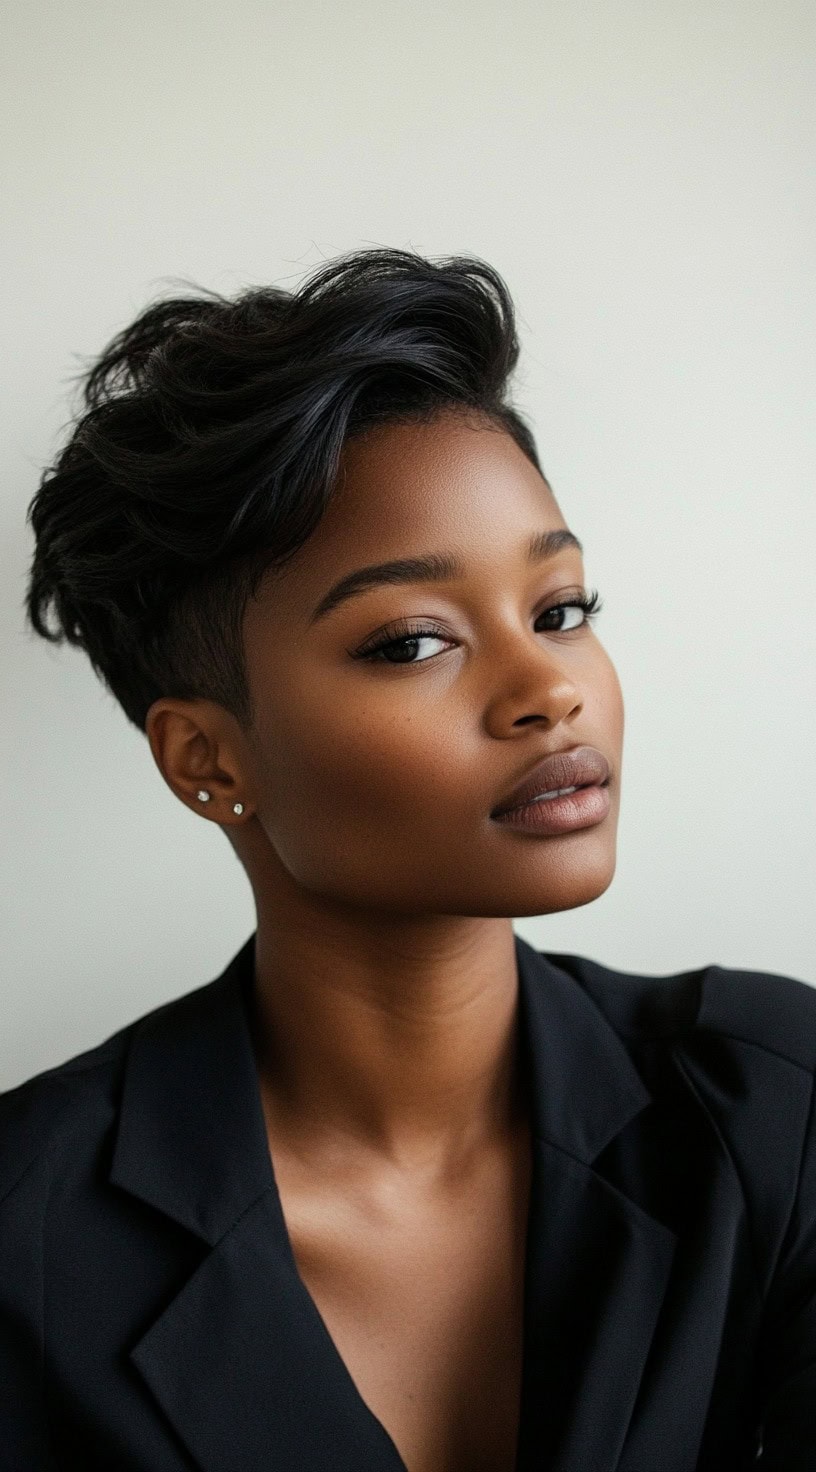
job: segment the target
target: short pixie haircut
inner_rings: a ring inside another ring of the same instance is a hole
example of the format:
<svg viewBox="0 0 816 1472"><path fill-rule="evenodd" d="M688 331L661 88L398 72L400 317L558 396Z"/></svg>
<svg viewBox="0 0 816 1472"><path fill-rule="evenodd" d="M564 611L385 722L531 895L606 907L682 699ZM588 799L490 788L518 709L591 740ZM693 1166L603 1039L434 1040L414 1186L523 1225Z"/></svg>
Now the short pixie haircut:
<svg viewBox="0 0 816 1472"><path fill-rule="evenodd" d="M116 336L82 379L82 407L54 464L44 471L27 513L36 541L24 609L37 635L80 646L131 722L144 732L150 704L162 696L211 699L232 713L245 731L255 720L244 665L242 630L245 607L266 573L291 558L318 525L336 485L344 442L379 424L429 420L444 409L467 411L508 432L540 472L532 431L506 398L519 350L511 297L498 271L476 258L455 256L434 263L410 251L376 249L351 252L319 267L295 293L272 287L246 289L232 299L205 290L152 304Z"/></svg>

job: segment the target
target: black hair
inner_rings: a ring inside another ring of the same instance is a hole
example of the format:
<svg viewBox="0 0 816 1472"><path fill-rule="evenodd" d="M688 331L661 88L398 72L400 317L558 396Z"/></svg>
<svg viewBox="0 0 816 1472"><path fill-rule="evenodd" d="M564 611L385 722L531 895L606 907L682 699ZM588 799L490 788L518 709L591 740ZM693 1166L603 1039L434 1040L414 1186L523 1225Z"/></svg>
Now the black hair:
<svg viewBox="0 0 816 1472"><path fill-rule="evenodd" d="M498 271L474 257L450 257L434 263L412 252L380 248L351 252L319 266L294 293L273 286L245 289L233 299L193 286L194 295L165 299L148 307L110 343L82 380L83 409L55 463L44 471L27 513L36 541L25 602L27 620L42 638L79 645L132 722L144 731L148 707L161 696L212 699L231 711L246 730L255 718L243 667L243 613L266 571L292 557L319 523L335 485L344 442L379 423L429 419L444 408L471 411L509 432L537 469L541 470L531 430L505 397L519 351L512 300ZM58 625L53 631L46 620L52 604Z"/></svg>

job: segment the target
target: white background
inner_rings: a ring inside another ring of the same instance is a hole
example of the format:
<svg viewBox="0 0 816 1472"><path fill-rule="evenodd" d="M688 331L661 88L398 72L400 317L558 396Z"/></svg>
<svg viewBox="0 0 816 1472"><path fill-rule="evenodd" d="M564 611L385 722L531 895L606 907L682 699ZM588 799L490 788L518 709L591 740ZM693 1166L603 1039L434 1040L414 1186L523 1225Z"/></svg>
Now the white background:
<svg viewBox="0 0 816 1472"><path fill-rule="evenodd" d="M81 652L49 647L24 629L22 603L33 542L24 514L74 404L71 375L144 305L185 277L229 293L251 282L294 286L323 259L362 245L400 246L431 256L476 253L502 271L518 308L523 351L516 400L530 418L559 504L586 547L586 578L606 600L596 629L618 667L627 707L617 874L596 903L554 916L515 920L516 931L542 950L578 952L624 970L665 974L709 964L773 971L816 983L814 604L814 184L816 9L809 0L526 0L360 0L350 3L54 0L45 7L7 0L2 43L2 538L2 1010L0 1087L94 1044L150 1007L215 976L255 927L251 889L224 836L177 801L157 772L146 741L99 684Z"/></svg>

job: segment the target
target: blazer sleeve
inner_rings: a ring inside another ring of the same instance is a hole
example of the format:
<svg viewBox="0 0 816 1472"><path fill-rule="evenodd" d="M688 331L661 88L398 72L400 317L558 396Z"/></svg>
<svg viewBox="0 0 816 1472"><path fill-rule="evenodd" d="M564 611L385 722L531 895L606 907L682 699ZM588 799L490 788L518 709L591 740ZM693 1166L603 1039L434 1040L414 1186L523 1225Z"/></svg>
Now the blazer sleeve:
<svg viewBox="0 0 816 1472"><path fill-rule="evenodd" d="M762 1450L756 1464L759 1472L813 1472L816 1467L816 1119L813 1084L799 1176L790 1218L766 1300L760 1351L760 1379Z"/></svg>
<svg viewBox="0 0 816 1472"><path fill-rule="evenodd" d="M58 1467L50 1446L44 1389L42 1245L44 1212L49 1181L42 1156L34 1160L0 1200L0 1472L50 1472Z"/></svg>

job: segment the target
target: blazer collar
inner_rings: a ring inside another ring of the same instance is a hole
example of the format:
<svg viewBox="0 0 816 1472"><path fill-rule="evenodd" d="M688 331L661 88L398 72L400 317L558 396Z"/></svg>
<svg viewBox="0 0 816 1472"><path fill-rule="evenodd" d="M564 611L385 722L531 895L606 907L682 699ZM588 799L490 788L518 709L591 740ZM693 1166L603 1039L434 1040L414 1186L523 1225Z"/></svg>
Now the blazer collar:
<svg viewBox="0 0 816 1472"><path fill-rule="evenodd" d="M255 1199L274 1184L250 1032L255 938L254 932L217 979L151 1012L135 1026L127 1059L110 1179L213 1245Z"/></svg>
<svg viewBox="0 0 816 1472"><path fill-rule="evenodd" d="M254 992L255 937L253 933L217 979L159 1008L135 1025L128 1056L110 1179L213 1245L262 1193L274 1185L250 1029ZM519 983L519 1030L529 1072L532 1134L589 1166L609 1142L652 1098L615 1031L581 985L517 935L515 941Z"/></svg>
<svg viewBox="0 0 816 1472"><path fill-rule="evenodd" d="M407 1472L390 1433L364 1401L297 1269L270 1160L250 1032L254 990L254 934L216 980L146 1016L131 1032L110 1179L211 1244L193 1272L129 1351L129 1358L201 1472L237 1466L248 1472L295 1466L317 1472ZM517 1472L546 1465L554 1472L636 1472L655 1463L650 1450L663 1435L664 1405L638 1395L664 1312L678 1237L637 1199L613 1163L631 1155L615 1139L632 1120L635 1133L653 1120L650 1095L616 1031L579 982L517 936L520 1038L528 1062L533 1140L524 1301L524 1363ZM722 1146L705 1126L694 1150L700 1172L720 1183L710 1192L704 1222L710 1275L699 1283L707 1315L724 1314L729 1255L741 1199L735 1173L718 1173ZM674 1288L673 1315L692 1317L700 1306ZM660 1370L672 1383L679 1370L668 1358ZM705 1388L710 1367L702 1364L698 1383ZM682 1446L683 1467L695 1459Z"/></svg>

